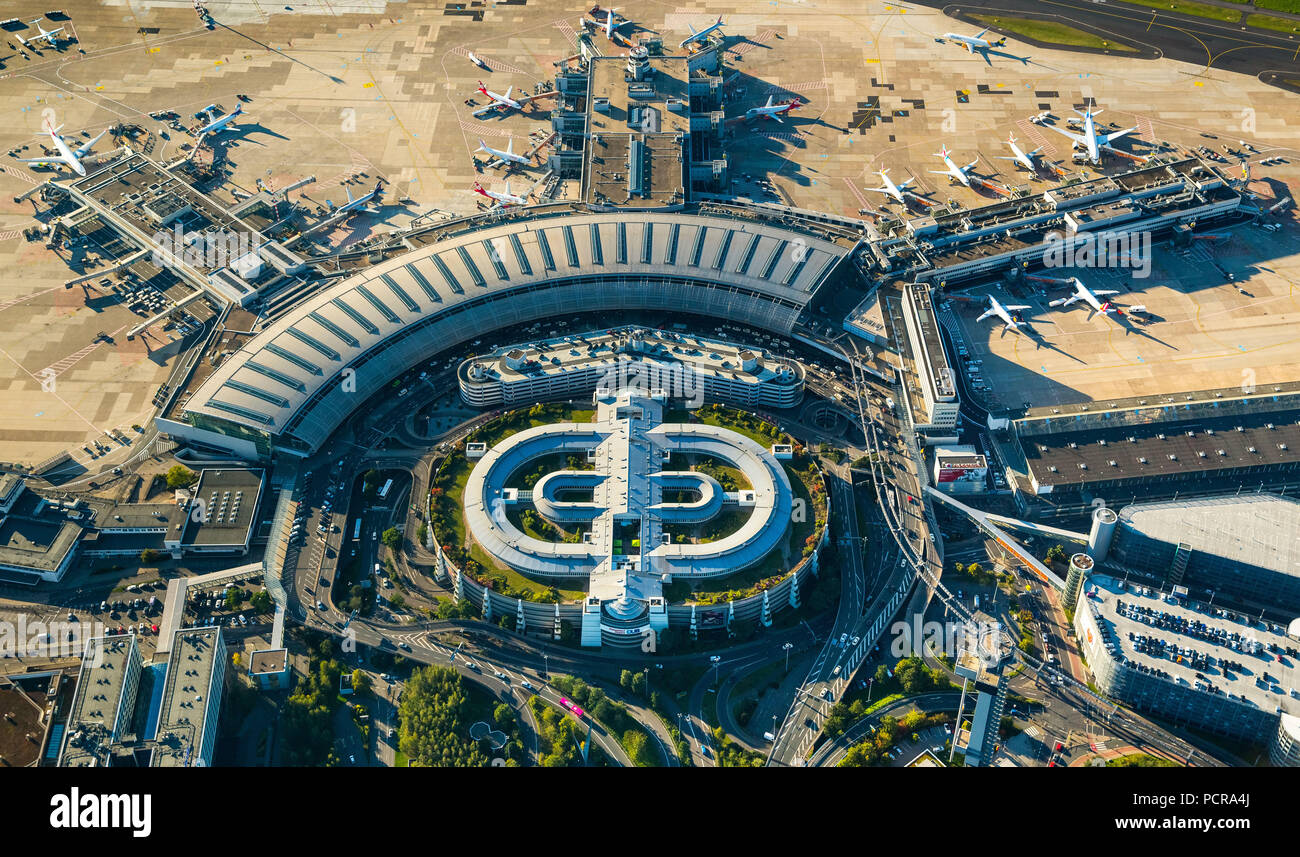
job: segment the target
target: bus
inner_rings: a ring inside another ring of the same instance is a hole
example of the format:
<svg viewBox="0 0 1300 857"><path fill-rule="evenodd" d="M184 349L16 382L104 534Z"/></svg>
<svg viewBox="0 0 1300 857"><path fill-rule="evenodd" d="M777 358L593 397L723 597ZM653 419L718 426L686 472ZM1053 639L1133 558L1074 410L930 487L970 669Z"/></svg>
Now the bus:
<svg viewBox="0 0 1300 857"><path fill-rule="evenodd" d="M362 524L362 520L360 517L356 519L354 530L354 533L352 539L354 541L360 541L360 533Z"/></svg>
<svg viewBox="0 0 1300 857"><path fill-rule="evenodd" d="M560 702L561 706L572 714L578 719L581 720L585 712L582 708L571 702L566 698L561 697Z"/></svg>
<svg viewBox="0 0 1300 857"><path fill-rule="evenodd" d="M377 496L381 499L385 499L394 481L390 477L384 484L378 492Z"/></svg>

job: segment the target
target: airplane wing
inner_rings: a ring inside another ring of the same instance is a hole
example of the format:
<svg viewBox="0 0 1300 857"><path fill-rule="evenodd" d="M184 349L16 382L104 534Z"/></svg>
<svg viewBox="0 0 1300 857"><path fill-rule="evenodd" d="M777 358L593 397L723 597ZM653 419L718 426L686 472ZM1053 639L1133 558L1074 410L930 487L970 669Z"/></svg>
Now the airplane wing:
<svg viewBox="0 0 1300 857"><path fill-rule="evenodd" d="M784 124L783 120L779 116L774 113L763 114L768 117L766 118L772 119L776 121L781 124Z"/></svg>
<svg viewBox="0 0 1300 857"><path fill-rule="evenodd" d="M964 173L972 168L978 163L978 159L976 159L962 167L961 170Z"/></svg>
<svg viewBox="0 0 1300 857"><path fill-rule="evenodd" d="M991 308L987 310L976 319L977 322L982 321L991 316L995 314L995 310Z"/></svg>
<svg viewBox="0 0 1300 857"><path fill-rule="evenodd" d="M865 191L884 193L888 194L892 193L891 189L887 187L880 187L876 188L864 188ZM901 188L901 184L899 187Z"/></svg>
<svg viewBox="0 0 1300 857"><path fill-rule="evenodd" d="M905 189L916 181L914 178L910 178L896 185L900 190Z"/></svg>
<svg viewBox="0 0 1300 857"><path fill-rule="evenodd" d="M483 115L490 112L495 112L498 108L497 104L493 103L472 112L472 115L476 117Z"/></svg>
<svg viewBox="0 0 1300 857"><path fill-rule="evenodd" d="M1091 293L1095 296L1105 296L1119 294L1119 291L1115 290L1104 290L1100 291L1094 291Z"/></svg>
<svg viewBox="0 0 1300 857"><path fill-rule="evenodd" d="M1103 136L1099 135L1100 141L1103 144L1107 144L1138 129L1136 125L1132 128L1126 129Z"/></svg>
<svg viewBox="0 0 1300 857"><path fill-rule="evenodd" d="M1042 127L1047 128L1063 135L1077 142L1085 142L1085 139L1083 135L1052 125L1043 125Z"/></svg>
<svg viewBox="0 0 1300 857"><path fill-rule="evenodd" d="M26 159L19 158L15 160L22 163L45 164L55 164L66 163L66 160L59 154L52 155L40 158Z"/></svg>
<svg viewBox="0 0 1300 857"><path fill-rule="evenodd" d="M774 95L769 94L766 104L764 106L769 108L773 106Z"/></svg>
<svg viewBox="0 0 1300 857"><path fill-rule="evenodd" d="M1008 311L1016 311L1028 309L1033 308L1029 305L1009 305L1003 307Z"/></svg>
<svg viewBox="0 0 1300 857"><path fill-rule="evenodd" d="M948 170L929 170L930 173L946 175L952 176L954 174Z"/></svg>
<svg viewBox="0 0 1300 857"><path fill-rule="evenodd" d="M98 135L74 150L74 155L79 159L88 154L96 143L108 133L107 128Z"/></svg>

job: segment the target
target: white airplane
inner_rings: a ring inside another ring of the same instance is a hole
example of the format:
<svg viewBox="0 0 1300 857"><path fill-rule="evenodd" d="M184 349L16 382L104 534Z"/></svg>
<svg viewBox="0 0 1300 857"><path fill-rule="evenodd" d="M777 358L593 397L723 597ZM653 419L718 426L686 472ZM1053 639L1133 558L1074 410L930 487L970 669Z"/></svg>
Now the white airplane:
<svg viewBox="0 0 1300 857"><path fill-rule="evenodd" d="M217 119L211 119L212 113L212 107L207 110L210 121L204 126L195 132L195 136L201 136L211 133L218 133L226 129L234 119L242 115L242 104L239 104L233 112L227 114Z"/></svg>
<svg viewBox="0 0 1300 857"><path fill-rule="evenodd" d="M1025 323L1015 318L1011 313L1022 310L1031 309L1031 305L1015 305L1003 306L993 295L987 295L989 302L989 308L975 320L978 322L995 315L1004 323L1005 329L1016 330Z"/></svg>
<svg viewBox="0 0 1300 857"><path fill-rule="evenodd" d="M471 51L467 53L469 60L476 65L485 70L489 70L487 65L483 59L477 56Z"/></svg>
<svg viewBox="0 0 1300 857"><path fill-rule="evenodd" d="M974 36L965 36L953 33L945 33L941 38L948 41L952 41L963 45L972 55L978 51L987 51L993 48L1005 45L1006 39L1002 38L992 41L983 38L989 28L985 28Z"/></svg>
<svg viewBox="0 0 1300 857"><path fill-rule="evenodd" d="M1101 111L1095 111L1090 110L1080 113L1076 111L1082 118L1082 132L1078 133L1052 125L1045 126L1071 139L1077 146L1082 145L1087 151L1089 160L1095 165L1101 161L1101 150L1106 149L1115 151L1109 144L1113 141L1136 130L1138 126L1107 134L1098 134L1094 119Z"/></svg>
<svg viewBox="0 0 1300 857"><path fill-rule="evenodd" d="M951 181L956 181L967 187L970 187L970 180L967 174L970 169L974 167L978 160L973 161L962 167L958 167L950 158L951 153L945 146L941 146L941 151L934 155L943 159L947 170L930 170L931 173L948 175Z"/></svg>
<svg viewBox="0 0 1300 857"><path fill-rule="evenodd" d="M748 109L744 117L746 122L759 117L767 117L783 124L780 115L801 108L802 104L797 97L781 104L774 104L774 96L770 95L765 105Z"/></svg>
<svg viewBox="0 0 1300 857"><path fill-rule="evenodd" d="M631 23L627 20L617 21L616 8L601 10L598 5L589 13L590 17L584 19L584 24L589 24L603 30L607 38L611 41L616 41L615 37L619 29ZM602 11L606 17L602 20L595 16Z"/></svg>
<svg viewBox="0 0 1300 857"><path fill-rule="evenodd" d="M495 202L497 204L502 206L519 205L524 205L528 202L526 198L512 194L509 181L506 181L504 192L497 192L483 188L481 184L477 182L474 183L472 190L476 193Z"/></svg>
<svg viewBox="0 0 1300 857"><path fill-rule="evenodd" d="M1098 299L1105 296L1119 294L1117 290L1108 290L1092 291L1085 286L1079 278L1073 276L1070 281L1074 289L1074 293L1067 297L1054 300L1048 304L1053 307L1071 305L1081 300L1087 303L1094 312L1109 316L1112 312L1117 316L1123 315L1123 310L1107 301L1103 302ZM1093 313L1089 313L1090 319Z"/></svg>
<svg viewBox="0 0 1300 857"><path fill-rule="evenodd" d="M15 34L17 38L23 46L32 49L37 49L38 43L44 41L49 47L57 49L59 40L57 35L65 29L63 27L59 27L51 31L44 30L40 23L40 18L27 23L38 28L39 35L28 38Z"/></svg>
<svg viewBox="0 0 1300 857"><path fill-rule="evenodd" d="M1021 150L1016 143L1016 139L1013 133L1009 135L1007 142L1013 154L1012 156L999 156L999 159L1014 161L1032 173L1036 172L1034 157L1041 151L1042 147L1037 148L1027 153Z"/></svg>
<svg viewBox="0 0 1300 857"><path fill-rule="evenodd" d="M60 162L69 167L80 176L88 175L85 167L81 164L80 159L85 157L93 147L108 131L107 129L89 141L81 145L75 150L70 149L59 132L63 126L52 128L47 124L45 130L50 136L57 151L55 155L31 159L18 159L21 163L44 164L52 165Z"/></svg>
<svg viewBox="0 0 1300 857"><path fill-rule="evenodd" d="M679 44L679 48L684 48L694 42L703 42L709 34L723 27L724 23L722 15L719 15L716 21L709 26L698 32L688 23L688 27L692 35Z"/></svg>
<svg viewBox="0 0 1300 857"><path fill-rule="evenodd" d="M339 214L365 208L369 202L380 197L383 189L383 184L382 180L377 180L373 190L357 198L353 198L348 187L344 186L348 201L334 210L334 214Z"/></svg>
<svg viewBox="0 0 1300 857"><path fill-rule="evenodd" d="M888 195L901 203L906 204L906 200L904 192L909 186L915 182L915 177L910 178L899 184L895 184L888 176L889 169L882 169L878 173L883 183L883 187L873 188L864 188L864 190L883 193Z"/></svg>
<svg viewBox="0 0 1300 857"><path fill-rule="evenodd" d="M495 167L507 163L512 163L526 166L530 164L529 157L513 153L513 137L508 142L507 150L503 151L495 149L489 146L480 138L480 147L474 151L486 152L497 159L488 166Z"/></svg>
<svg viewBox="0 0 1300 857"><path fill-rule="evenodd" d="M480 81L476 92L491 100L489 104L474 111L472 115L477 117L486 113L507 108L511 108L522 111L527 104L537 99L553 97L559 95L558 91L549 92L536 95L530 95L512 98L513 86L509 87L504 95L492 92Z"/></svg>

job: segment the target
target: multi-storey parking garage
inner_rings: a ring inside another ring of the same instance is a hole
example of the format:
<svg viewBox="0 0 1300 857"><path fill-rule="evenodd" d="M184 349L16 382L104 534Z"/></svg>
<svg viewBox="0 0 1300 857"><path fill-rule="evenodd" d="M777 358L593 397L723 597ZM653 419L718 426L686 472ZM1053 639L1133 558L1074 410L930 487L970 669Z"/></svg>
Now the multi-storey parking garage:
<svg viewBox="0 0 1300 857"><path fill-rule="evenodd" d="M336 425L390 378L422 360L490 329L576 312L642 310L687 312L788 333L815 293L857 247L857 236L824 225L766 219L752 211L715 206L697 213L578 213L569 207L516 219L471 220L461 229L445 228L442 239L342 281L300 304L223 362L191 395L182 410L182 420L159 420L163 432L248 456L267 457L273 448L304 455L319 447Z"/></svg>

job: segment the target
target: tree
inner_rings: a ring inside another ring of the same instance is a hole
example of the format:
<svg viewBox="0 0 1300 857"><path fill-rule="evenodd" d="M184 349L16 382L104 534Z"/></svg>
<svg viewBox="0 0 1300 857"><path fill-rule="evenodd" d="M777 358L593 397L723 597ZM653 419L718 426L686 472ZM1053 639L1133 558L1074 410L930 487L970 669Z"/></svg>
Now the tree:
<svg viewBox="0 0 1300 857"><path fill-rule="evenodd" d="M400 546L402 542L402 533L395 527L390 527L381 534L381 540L384 545L393 550L397 550Z"/></svg>
<svg viewBox="0 0 1300 857"><path fill-rule="evenodd" d="M260 613L268 612L272 606L272 598L267 590L263 589L255 593L250 598L250 605Z"/></svg>
<svg viewBox="0 0 1300 857"><path fill-rule="evenodd" d="M513 708L505 703L498 704L493 712L493 719L500 729L507 732L513 731L515 727L515 714Z"/></svg>
<svg viewBox="0 0 1300 857"><path fill-rule="evenodd" d="M228 609L232 610L237 609L244 599L245 593L240 587L232 587L227 593L225 599L225 604Z"/></svg>
<svg viewBox="0 0 1300 857"><path fill-rule="evenodd" d="M1048 550L1046 558L1049 563L1054 562L1061 562L1065 560L1065 552L1062 545L1056 544Z"/></svg>
<svg viewBox="0 0 1300 857"><path fill-rule="evenodd" d="M367 673L358 668L353 671L352 676L352 687L355 694L362 694L367 693L370 689L370 679Z"/></svg>
<svg viewBox="0 0 1300 857"><path fill-rule="evenodd" d="M177 464L169 468L165 475L167 487L174 490L177 489L187 487L193 483L198 476L193 471L181 464Z"/></svg>
<svg viewBox="0 0 1300 857"><path fill-rule="evenodd" d="M490 760L482 745L469 737L469 728L474 719L467 681L455 671L444 667L429 667L415 670L406 685L399 708L401 726L399 748L415 765L423 767L476 767L489 765Z"/></svg>
<svg viewBox="0 0 1300 857"><path fill-rule="evenodd" d="M140 555L140 561L143 563L153 563L158 561L163 556L160 552L151 548L145 548Z"/></svg>

